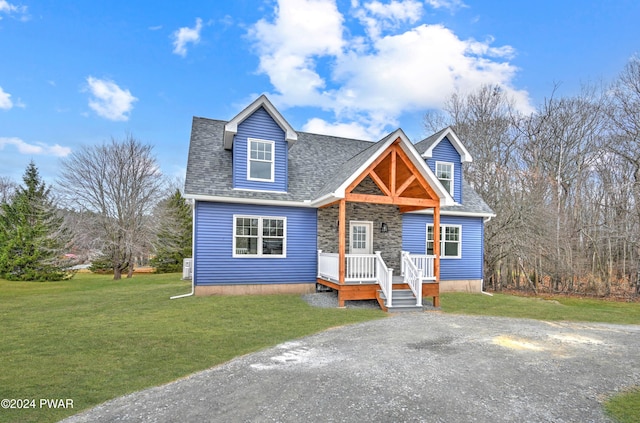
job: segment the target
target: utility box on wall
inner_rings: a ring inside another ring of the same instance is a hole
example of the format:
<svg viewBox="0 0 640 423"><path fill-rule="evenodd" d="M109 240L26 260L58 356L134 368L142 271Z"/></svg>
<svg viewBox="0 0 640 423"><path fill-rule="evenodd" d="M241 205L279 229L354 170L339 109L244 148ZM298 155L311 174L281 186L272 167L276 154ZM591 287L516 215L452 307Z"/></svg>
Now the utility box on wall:
<svg viewBox="0 0 640 423"><path fill-rule="evenodd" d="M183 266L182 279L185 280L191 280L192 278L193 268L192 264L194 259L190 258L184 258L183 261Z"/></svg>

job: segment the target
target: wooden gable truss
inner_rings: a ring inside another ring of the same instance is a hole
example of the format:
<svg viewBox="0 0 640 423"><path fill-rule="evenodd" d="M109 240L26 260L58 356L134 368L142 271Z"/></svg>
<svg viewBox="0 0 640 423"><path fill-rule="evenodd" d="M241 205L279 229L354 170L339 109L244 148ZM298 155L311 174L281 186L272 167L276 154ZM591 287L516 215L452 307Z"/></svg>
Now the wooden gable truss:
<svg viewBox="0 0 640 423"><path fill-rule="evenodd" d="M339 241L338 249L339 255L339 282L344 284L346 268L345 258L346 254L346 202L355 202L396 205L402 213L429 208L433 208L434 240L434 274L439 282L440 246L439 238L440 216L440 200L438 196L419 170L413 163L401 145L402 141L398 138L369 165L362 173L351 182L345 190L345 197L339 201L338 233ZM376 194L365 194L354 192L356 188L367 176L371 178L379 189L382 195Z"/></svg>

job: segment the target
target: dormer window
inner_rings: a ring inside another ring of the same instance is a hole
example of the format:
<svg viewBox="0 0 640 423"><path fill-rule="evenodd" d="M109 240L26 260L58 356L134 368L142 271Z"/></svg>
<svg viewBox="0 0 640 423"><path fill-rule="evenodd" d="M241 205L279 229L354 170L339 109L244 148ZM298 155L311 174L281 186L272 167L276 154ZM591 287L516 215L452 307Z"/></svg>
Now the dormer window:
<svg viewBox="0 0 640 423"><path fill-rule="evenodd" d="M454 185L453 181L454 175L454 168L453 163L436 161L436 176L439 180L445 189L453 196L453 189Z"/></svg>
<svg viewBox="0 0 640 423"><path fill-rule="evenodd" d="M249 180L270 182L274 182L274 142L272 141L263 140L248 138L248 152L247 156L248 160L247 171Z"/></svg>

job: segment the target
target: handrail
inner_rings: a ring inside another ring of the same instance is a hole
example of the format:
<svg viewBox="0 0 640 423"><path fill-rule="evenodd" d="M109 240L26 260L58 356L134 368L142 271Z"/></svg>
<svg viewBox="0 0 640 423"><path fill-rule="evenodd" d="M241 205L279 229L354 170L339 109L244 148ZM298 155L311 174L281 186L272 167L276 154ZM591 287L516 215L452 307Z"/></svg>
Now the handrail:
<svg viewBox="0 0 640 423"><path fill-rule="evenodd" d="M380 250L375 252L376 259L377 281L381 288L381 289L385 296L386 300L386 307L392 307L393 277L393 269L389 269L384 261L381 256Z"/></svg>
<svg viewBox="0 0 640 423"><path fill-rule="evenodd" d="M422 275L423 281L435 281L436 279L434 269L435 255L417 254L411 254L407 252L403 251L402 253L403 257L405 254L409 255L410 259L418 269L422 270L423 276ZM402 273L404 276L404 261L402 267Z"/></svg>
<svg viewBox="0 0 640 423"><path fill-rule="evenodd" d="M413 261L411 255L407 252L402 252L402 263L404 271L404 282L409 286L416 298L416 306L422 306L422 282L423 278L421 269L419 269Z"/></svg>

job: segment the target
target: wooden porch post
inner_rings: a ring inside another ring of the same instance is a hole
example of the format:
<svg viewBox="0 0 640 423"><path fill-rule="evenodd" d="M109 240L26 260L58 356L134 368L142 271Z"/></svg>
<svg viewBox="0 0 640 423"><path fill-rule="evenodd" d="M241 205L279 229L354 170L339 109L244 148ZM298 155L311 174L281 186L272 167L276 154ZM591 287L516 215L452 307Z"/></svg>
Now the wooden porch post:
<svg viewBox="0 0 640 423"><path fill-rule="evenodd" d="M434 275L439 286L440 278L440 216L440 209L439 205L435 207L434 206L433 223L434 252L435 257L434 262ZM433 307L440 307L439 300L439 295L433 297Z"/></svg>
<svg viewBox="0 0 640 423"><path fill-rule="evenodd" d="M345 281L346 265L346 200L342 199L339 203L338 231L339 243L338 247L339 257L339 283L343 285ZM345 307L344 301L341 297L342 290L338 290L338 307Z"/></svg>

